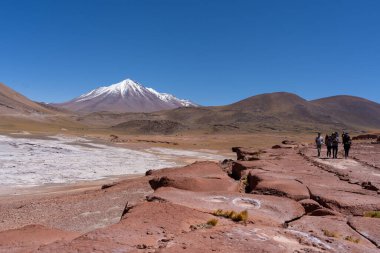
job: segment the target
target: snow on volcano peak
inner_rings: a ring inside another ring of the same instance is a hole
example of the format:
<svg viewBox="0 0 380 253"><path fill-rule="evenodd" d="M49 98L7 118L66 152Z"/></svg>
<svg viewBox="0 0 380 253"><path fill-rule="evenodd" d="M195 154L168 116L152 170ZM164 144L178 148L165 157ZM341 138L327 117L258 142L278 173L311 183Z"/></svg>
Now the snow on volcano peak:
<svg viewBox="0 0 380 253"><path fill-rule="evenodd" d="M180 107L186 107L197 106L197 105L188 100L179 99L170 94L158 92L152 88L147 88L137 82L130 79L126 79L118 83L107 86L100 87L78 97L65 103L54 105L75 111L88 112L104 111L119 112L150 112L162 110L172 109Z"/></svg>

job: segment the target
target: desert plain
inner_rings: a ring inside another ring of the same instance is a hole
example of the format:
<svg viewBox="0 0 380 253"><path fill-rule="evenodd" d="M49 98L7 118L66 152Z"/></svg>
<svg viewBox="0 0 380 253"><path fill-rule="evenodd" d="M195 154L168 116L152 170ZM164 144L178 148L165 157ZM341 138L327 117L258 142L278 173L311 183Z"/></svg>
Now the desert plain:
<svg viewBox="0 0 380 253"><path fill-rule="evenodd" d="M33 102L3 85L1 92L0 129L0 252L264 252L314 253L319 252L379 252L380 239L380 151L378 121L379 104L362 99L344 96L309 102L293 94L278 93L255 96L229 106L182 108L149 113L118 113L106 112L82 113L72 112L46 104ZM349 159L343 159L343 148L340 144L338 159L326 158L326 147L322 148L322 156L318 158L314 141L318 130L324 134L348 129L352 137L362 136L354 139ZM336 119L319 120L327 109L335 108ZM350 119L343 116L351 108L355 108ZM351 103L348 109L341 104Z"/></svg>
<svg viewBox="0 0 380 253"><path fill-rule="evenodd" d="M97 131L89 131L85 134L68 130L46 132L13 130L1 132L2 145L10 145L26 156L19 156L20 164L13 164L14 175L7 173L7 180L2 177L0 225L0 252L379 252L380 219L369 217L380 209L380 172L379 168L380 146L371 140L356 141L353 146L351 159L344 160L340 151L339 160L326 159L324 149L322 159L317 158L312 135L292 133L224 134L139 135ZM32 177L16 171L21 164L39 168L41 172ZM38 160L50 169L51 175L39 165ZM68 164L61 163L59 159L66 160ZM2 167L6 166L2 158ZM62 166L69 169L62 171Z"/></svg>

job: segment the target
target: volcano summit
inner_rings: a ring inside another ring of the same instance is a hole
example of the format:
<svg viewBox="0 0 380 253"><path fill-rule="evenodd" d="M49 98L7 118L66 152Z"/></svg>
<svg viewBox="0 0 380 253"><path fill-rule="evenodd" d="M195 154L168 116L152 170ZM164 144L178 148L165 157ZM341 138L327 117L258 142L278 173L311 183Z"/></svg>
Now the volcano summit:
<svg viewBox="0 0 380 253"><path fill-rule="evenodd" d="M197 106L197 105L188 100L179 99L170 94L164 93L160 93L151 88L148 88L130 79L126 79L118 83L108 86L98 88L67 102L53 105L55 106L74 111L87 113L103 111L116 112L120 113L127 112L151 112L176 108L183 107Z"/></svg>

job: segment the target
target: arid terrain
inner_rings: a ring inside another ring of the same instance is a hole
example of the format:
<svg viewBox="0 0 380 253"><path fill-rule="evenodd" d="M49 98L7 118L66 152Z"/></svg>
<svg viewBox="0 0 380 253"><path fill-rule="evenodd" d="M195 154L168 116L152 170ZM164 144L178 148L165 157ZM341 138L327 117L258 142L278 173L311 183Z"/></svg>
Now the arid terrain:
<svg viewBox="0 0 380 253"><path fill-rule="evenodd" d="M0 252L266 252L312 253L317 252L379 252L380 224L380 142L378 138L379 120L379 104L358 98L343 96L313 101L307 101L290 93L277 93L255 96L228 106L214 107L191 107L148 113L127 113L95 112L87 114L59 109L51 105L33 102L4 86L0 86L0 164L2 172L0 186ZM352 136L370 132L373 139L361 138L354 140L350 159L342 159L342 147L339 154L340 159L326 159L323 152L322 158L317 158L313 142L316 132L329 133L348 129ZM347 118L347 108L351 108L351 117Z"/></svg>
<svg viewBox="0 0 380 253"><path fill-rule="evenodd" d="M308 101L295 94L280 92L256 95L229 105L217 106L181 107L169 110L161 110L159 106L156 111L148 113L141 112L99 111L93 111L85 113L81 110L71 111L53 104L37 103L32 101L8 87L0 83L0 131L7 131L12 130L41 132L58 131L73 132L81 134L102 133L121 135L125 134L142 135L177 135L242 134L262 134L269 133L274 134L299 133L310 134L320 131L326 132L347 130L353 133L360 133L371 132L380 128L380 104L359 97L347 96L337 96ZM120 89L103 95L102 99L107 99L107 105L112 104L112 99L115 91L118 99L129 100L124 94L128 95L128 88L118 87ZM114 100L116 107L119 100ZM103 104L101 100L96 104Z"/></svg>
<svg viewBox="0 0 380 253"><path fill-rule="evenodd" d="M185 167L150 171L144 176L123 180L116 183L75 190L1 197L0 238L0 252L282 252L379 252L380 219L373 217L380 208L379 190L380 186L379 168L370 163L380 155L380 144L354 143L353 152L355 159L317 159L313 145L288 142L261 151L239 148L235 150L241 160L227 160L223 162L197 162ZM371 151L366 157L356 157L364 147Z"/></svg>
<svg viewBox="0 0 380 253"><path fill-rule="evenodd" d="M380 49L380 0L344 1L270 0L74 0L0 0L0 194L0 253L380 253L380 87L379 83Z"/></svg>

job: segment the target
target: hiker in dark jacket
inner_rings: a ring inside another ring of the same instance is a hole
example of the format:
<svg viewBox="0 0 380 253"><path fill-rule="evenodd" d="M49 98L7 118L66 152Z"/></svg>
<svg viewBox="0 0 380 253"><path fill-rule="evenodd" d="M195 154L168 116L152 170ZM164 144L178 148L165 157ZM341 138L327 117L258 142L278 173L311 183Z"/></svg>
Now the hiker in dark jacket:
<svg viewBox="0 0 380 253"><path fill-rule="evenodd" d="M337 132L335 132L334 134L333 132L332 139L332 144L333 158L336 159L337 159L338 150L339 142L340 142L339 140L339 136Z"/></svg>
<svg viewBox="0 0 380 253"><path fill-rule="evenodd" d="M327 148L327 157L329 158L331 157L332 143L332 138L331 134L330 136L326 134L325 140L325 144Z"/></svg>
<svg viewBox="0 0 380 253"><path fill-rule="evenodd" d="M351 138L348 133L345 133L343 136L342 140L344 148L345 154L345 158L347 159L349 155L349 151L351 146Z"/></svg>

